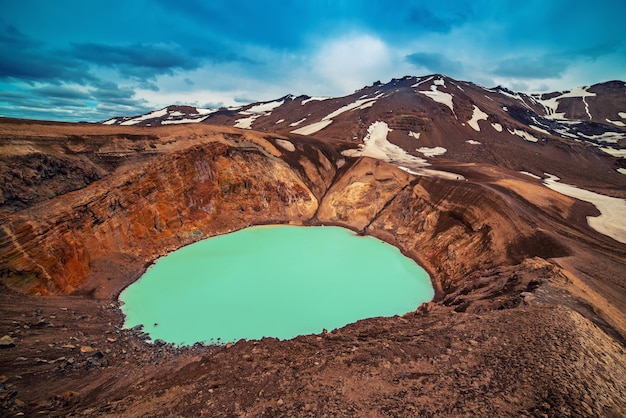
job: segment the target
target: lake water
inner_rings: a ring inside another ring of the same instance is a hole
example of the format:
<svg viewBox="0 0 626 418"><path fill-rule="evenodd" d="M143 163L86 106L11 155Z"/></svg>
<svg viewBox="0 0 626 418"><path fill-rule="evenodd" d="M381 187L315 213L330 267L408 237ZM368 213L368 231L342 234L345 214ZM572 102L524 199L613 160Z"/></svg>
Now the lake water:
<svg viewBox="0 0 626 418"><path fill-rule="evenodd" d="M153 339L160 339L177 344L191 345L196 342L223 343L267 337L283 339L335 329L364 318L402 314L416 309L420 304L432 300L434 293L428 274L412 260L402 255L398 249L376 238L359 236L349 230L337 227L258 226L207 239L182 248L160 259L137 281L121 293L126 328L141 324Z"/></svg>

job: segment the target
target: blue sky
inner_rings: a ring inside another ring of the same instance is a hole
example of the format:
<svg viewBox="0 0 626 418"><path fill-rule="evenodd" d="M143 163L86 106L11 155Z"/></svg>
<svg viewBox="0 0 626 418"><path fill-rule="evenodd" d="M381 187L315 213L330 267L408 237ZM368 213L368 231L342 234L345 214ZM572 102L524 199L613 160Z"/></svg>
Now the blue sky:
<svg viewBox="0 0 626 418"><path fill-rule="evenodd" d="M626 1L532 0L417 1L401 0L273 0L257 1L187 0L178 3L171 0L18 0L0 0L0 116L73 121L97 121L120 115L138 114L171 104L188 104L204 107L228 106L260 100L271 100L287 94L319 96L342 96L378 80L383 82L406 75L441 73L488 87L500 85L519 91L554 91L616 79L626 80L626 41L623 29Z"/></svg>

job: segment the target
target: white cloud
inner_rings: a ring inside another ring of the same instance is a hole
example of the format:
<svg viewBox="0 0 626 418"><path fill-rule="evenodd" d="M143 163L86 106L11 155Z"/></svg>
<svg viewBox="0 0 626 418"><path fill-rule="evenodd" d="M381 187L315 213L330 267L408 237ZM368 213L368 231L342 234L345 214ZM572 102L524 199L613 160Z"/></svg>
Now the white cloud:
<svg viewBox="0 0 626 418"><path fill-rule="evenodd" d="M388 47L384 42L377 38L366 34L355 34L343 38L329 40L321 45L312 56L310 64L312 75L318 83L326 85L327 91L315 92L315 94L336 94L340 92L346 94L370 84L377 80L384 81L394 77L401 77L403 71L408 71L409 67L403 60L403 56L396 51Z"/></svg>

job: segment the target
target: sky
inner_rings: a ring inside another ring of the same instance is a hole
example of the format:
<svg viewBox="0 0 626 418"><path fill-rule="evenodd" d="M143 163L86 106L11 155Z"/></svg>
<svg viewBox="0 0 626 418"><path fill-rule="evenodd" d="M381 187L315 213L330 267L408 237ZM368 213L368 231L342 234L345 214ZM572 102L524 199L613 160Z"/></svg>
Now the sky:
<svg viewBox="0 0 626 418"><path fill-rule="evenodd" d="M594 2L575 0L445 0L429 1L407 0L186 0L178 3L171 0L0 0L0 116L66 121L100 121L122 115L136 115L177 103L210 108L277 99L287 94L317 96L345 96L367 85L409 75L419 76L438 73L487 87L501 85L516 91L537 92L564 90L611 80L626 80L626 41L623 28L626 5L625 0L598 0Z"/></svg>

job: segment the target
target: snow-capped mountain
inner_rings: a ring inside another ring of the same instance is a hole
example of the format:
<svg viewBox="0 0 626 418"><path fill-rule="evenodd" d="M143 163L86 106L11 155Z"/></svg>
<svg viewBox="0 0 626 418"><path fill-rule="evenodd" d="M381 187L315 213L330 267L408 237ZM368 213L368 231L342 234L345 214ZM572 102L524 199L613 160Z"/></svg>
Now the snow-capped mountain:
<svg viewBox="0 0 626 418"><path fill-rule="evenodd" d="M188 106L172 105L160 110L156 110L146 114L137 116L121 116L101 122L106 125L116 125L129 126L133 125L148 126L153 126L173 124L194 123L198 123L203 121L208 118L211 114L217 111L213 109L205 109Z"/></svg>
<svg viewBox="0 0 626 418"><path fill-rule="evenodd" d="M361 148L355 147L357 153L380 152L380 142L375 151L368 151L367 141L374 143L374 138L381 138L381 129L386 129L384 139L388 161L398 157L398 152L387 152L394 147L399 147L408 155L418 158L452 159L472 163L497 163L515 169L525 168L540 175L540 171L549 167L538 167L534 156L541 147L549 146L555 148L550 160L565 151L584 150L585 159L601 159L611 156L616 158L602 162L614 171L626 174L626 82L612 81L562 92L535 94L513 92L502 87L488 88L436 74L422 77L407 76L384 84L377 82L344 97L328 98L289 95L273 101L253 103L237 108L201 109L185 106L172 106L136 117L117 117L104 122L108 124L157 126L178 123L207 123L283 134L308 136L361 143ZM508 158L511 152L517 153L516 158Z"/></svg>

